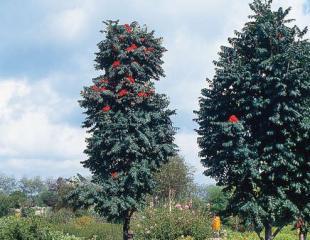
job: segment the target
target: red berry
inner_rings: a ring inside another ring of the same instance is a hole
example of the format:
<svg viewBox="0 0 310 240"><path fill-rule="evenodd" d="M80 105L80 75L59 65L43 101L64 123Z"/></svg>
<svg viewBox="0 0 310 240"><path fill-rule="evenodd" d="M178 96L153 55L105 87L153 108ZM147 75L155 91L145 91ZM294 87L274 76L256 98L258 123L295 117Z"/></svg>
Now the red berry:
<svg viewBox="0 0 310 240"><path fill-rule="evenodd" d="M122 97L126 95L128 92L126 89L122 89L118 92L118 96Z"/></svg>
<svg viewBox="0 0 310 240"><path fill-rule="evenodd" d="M126 51L129 52L133 51L138 48L137 47L135 44L130 45L132 46L126 48Z"/></svg>
<svg viewBox="0 0 310 240"><path fill-rule="evenodd" d="M135 79L131 76L127 76L127 78L131 84L135 83Z"/></svg>
<svg viewBox="0 0 310 240"><path fill-rule="evenodd" d="M96 92L99 92L100 90L98 86L95 85L91 87L92 90Z"/></svg>
<svg viewBox="0 0 310 240"><path fill-rule="evenodd" d="M118 173L116 172L112 172L111 175L113 179L117 177L118 175Z"/></svg>
<svg viewBox="0 0 310 240"><path fill-rule="evenodd" d="M146 97L148 95L144 92L142 91L138 93L138 96L141 97Z"/></svg>
<svg viewBox="0 0 310 240"><path fill-rule="evenodd" d="M121 65L120 61L118 60L117 60L113 62L112 67L115 68Z"/></svg>
<svg viewBox="0 0 310 240"><path fill-rule="evenodd" d="M100 91L102 91L102 92L107 90L107 88L103 87L102 88L101 86Z"/></svg>
<svg viewBox="0 0 310 240"><path fill-rule="evenodd" d="M233 123L237 123L239 120L235 115L231 115L228 120L229 122Z"/></svg>
<svg viewBox="0 0 310 240"><path fill-rule="evenodd" d="M106 105L106 106L102 108L103 113L104 112L107 112L111 110L111 107L108 105Z"/></svg>
<svg viewBox="0 0 310 240"><path fill-rule="evenodd" d="M127 32L130 33L132 32L132 29L129 24L125 24L124 26Z"/></svg>

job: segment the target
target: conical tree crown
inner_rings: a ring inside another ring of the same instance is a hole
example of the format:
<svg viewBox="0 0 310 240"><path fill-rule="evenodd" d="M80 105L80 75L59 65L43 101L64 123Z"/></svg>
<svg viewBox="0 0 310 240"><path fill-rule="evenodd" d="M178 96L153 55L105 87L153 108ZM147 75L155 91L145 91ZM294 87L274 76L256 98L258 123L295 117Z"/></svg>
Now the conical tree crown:
<svg viewBox="0 0 310 240"><path fill-rule="evenodd" d="M259 228L268 223L279 224L288 222L290 218L307 207L307 202L309 198L309 165L309 148L304 144L310 141L309 134L309 125L304 123L310 108L306 103L310 97L310 45L308 41L303 39L308 29L301 30L296 26L290 27L287 23L292 21L287 19L290 9L273 11L271 7L272 1L255 0L250 6L254 13L241 31L235 31L235 37L229 39L230 46L222 46L219 55L219 60L215 61L216 73L213 79L208 81L208 87L202 90L202 95L197 121L200 127L197 131L199 135L198 143L202 149L200 153L203 165L207 167L206 174L215 178L222 185L233 191L233 196L230 205L233 211L243 215L250 222Z"/></svg>
<svg viewBox="0 0 310 240"><path fill-rule="evenodd" d="M129 24L121 25L116 21L106 21L105 39L98 44L99 51L96 55L95 66L97 70L103 70L103 74L93 80L93 85L83 89L80 104L85 109L86 119L83 126L88 128L87 148L85 152L89 158L82 163L85 167L89 168L103 188L101 202L97 205L101 213L111 218L122 217L128 209L135 210L146 194L152 190L154 183L152 173L160 166L167 161L169 156L175 155L176 147L173 143L175 131L170 118L175 112L168 109L169 101L165 95L156 93L153 80L158 80L164 73L162 66L162 56L166 49L161 46L162 38L154 38L154 31L148 32L146 27L141 27L135 22Z"/></svg>

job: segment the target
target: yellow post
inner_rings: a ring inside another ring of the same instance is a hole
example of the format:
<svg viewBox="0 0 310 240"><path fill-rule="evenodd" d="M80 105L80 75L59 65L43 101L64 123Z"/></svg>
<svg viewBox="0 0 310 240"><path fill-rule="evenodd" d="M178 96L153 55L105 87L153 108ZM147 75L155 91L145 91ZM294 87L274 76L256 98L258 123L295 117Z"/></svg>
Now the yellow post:
<svg viewBox="0 0 310 240"><path fill-rule="evenodd" d="M212 225L210 226L212 226L212 230L215 232L216 232L218 238L219 236L219 232L221 228L221 220L219 216L214 216L212 221Z"/></svg>

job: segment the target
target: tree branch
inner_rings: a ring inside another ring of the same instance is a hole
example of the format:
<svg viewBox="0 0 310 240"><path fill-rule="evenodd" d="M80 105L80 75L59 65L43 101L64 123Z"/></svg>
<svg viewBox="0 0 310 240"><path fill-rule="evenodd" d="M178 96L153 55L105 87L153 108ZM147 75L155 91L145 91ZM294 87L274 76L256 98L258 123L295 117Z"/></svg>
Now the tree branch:
<svg viewBox="0 0 310 240"><path fill-rule="evenodd" d="M274 239L280 231L281 231L284 226L281 226L277 228L275 232L274 232L272 236L273 236Z"/></svg>
<svg viewBox="0 0 310 240"><path fill-rule="evenodd" d="M263 237L261 237L260 233L261 235L261 231L255 230L255 231L258 236L260 240L264 240Z"/></svg>

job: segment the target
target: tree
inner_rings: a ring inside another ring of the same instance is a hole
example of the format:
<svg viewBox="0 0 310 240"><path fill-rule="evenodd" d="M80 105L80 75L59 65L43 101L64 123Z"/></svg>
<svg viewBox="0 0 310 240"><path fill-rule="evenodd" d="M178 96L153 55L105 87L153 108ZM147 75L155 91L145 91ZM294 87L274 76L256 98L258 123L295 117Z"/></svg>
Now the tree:
<svg viewBox="0 0 310 240"><path fill-rule="evenodd" d="M159 170L159 171L155 173L156 187L154 194L160 198L160 199L167 200L173 191L175 198L180 198L186 195L189 195L194 187L193 176L193 171L185 162L184 158L179 156L175 156L170 159L168 163L164 164Z"/></svg>
<svg viewBox="0 0 310 240"><path fill-rule="evenodd" d="M227 193L223 191L222 187L220 187L213 185L211 185L207 187L206 192L207 190L207 195L205 200L210 204L210 208L211 212L217 214L221 213L225 211L227 207L229 197Z"/></svg>
<svg viewBox="0 0 310 240"><path fill-rule="evenodd" d="M85 87L81 94L83 98L79 103L85 110L86 118L83 125L87 129L90 136L86 139L87 145L85 152L88 157L83 163L84 167L89 168L98 184L103 188L95 209L110 220L123 220L124 239L128 239L129 226L132 215L144 201L146 194L151 192L154 187L153 173L176 152L176 147L173 143L175 131L170 118L176 112L168 109L169 101L164 94L155 93L153 80L159 80L160 76L164 76L164 72L161 66L163 53L166 49L161 46L162 38L154 38L154 31L148 32L146 27L141 27L135 22L130 24L121 25L116 21L105 22L107 27L105 31L106 38L98 44L99 51L96 55L96 70L104 70L103 74L93 80L94 84L90 87Z"/></svg>
<svg viewBox="0 0 310 240"><path fill-rule="evenodd" d="M38 197L40 203L42 203L47 206L54 208L56 207L59 201L59 197L57 193L58 192L46 190L42 192L41 192Z"/></svg>
<svg viewBox="0 0 310 240"><path fill-rule="evenodd" d="M225 186L224 191L232 191L229 207L232 212L241 215L249 224L253 224L257 233L262 240L261 231L265 228L265 239L269 240L274 238L284 225L290 222L299 215L309 216L310 183L309 166L309 124L304 120L309 112L309 105L305 104L309 100L310 92L310 45L308 40L302 40L308 29L301 30L296 26L290 27L286 24L292 21L286 19L290 9L284 10L280 8L276 11L271 10L272 1L255 0L250 6L254 13L250 18L250 22L246 23L241 32L235 32L235 37L229 39L230 46L222 46L219 55L219 60L215 62L216 72L213 80L207 80L209 86L203 89L197 120L199 127L198 131L199 136L198 141L201 151L202 164L207 168L205 174L214 178L218 181L218 185ZM276 231L272 234L272 227L277 227Z"/></svg>
<svg viewBox="0 0 310 240"><path fill-rule="evenodd" d="M10 197L2 193L0 193L0 217L2 217L8 215L10 211L11 206L12 208L11 203L9 198Z"/></svg>
<svg viewBox="0 0 310 240"><path fill-rule="evenodd" d="M69 206L75 211L79 209L87 209L94 206L97 201L98 197L98 193L101 192L101 186L93 182L89 179L85 178L79 174L72 181L73 186L74 186L72 190L67 193L66 198L68 206Z"/></svg>
<svg viewBox="0 0 310 240"><path fill-rule="evenodd" d="M55 193L58 197L58 202L57 202L55 207L58 209L65 208L70 208L70 204L68 203L67 196L73 189L74 191L74 186L71 182L70 179L67 179L60 177L53 183L50 183L49 186L49 190Z"/></svg>
<svg viewBox="0 0 310 240"><path fill-rule="evenodd" d="M9 195L9 199L11 203L11 206L14 208L21 208L27 205L28 201L26 194L20 191L15 191L13 192Z"/></svg>
<svg viewBox="0 0 310 240"><path fill-rule="evenodd" d="M22 192L27 195L27 197L31 199L33 205L34 204L35 204L37 199L36 198L40 193L46 189L46 186L40 177L36 176L38 177L31 178L23 177L19 182L19 186Z"/></svg>
<svg viewBox="0 0 310 240"><path fill-rule="evenodd" d="M0 192L7 194L9 194L14 191L16 190L17 186L16 179L14 177L10 177L3 174L0 174Z"/></svg>

